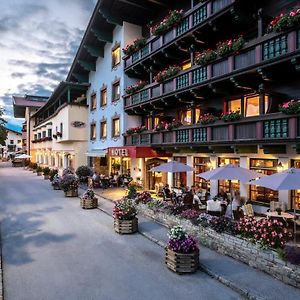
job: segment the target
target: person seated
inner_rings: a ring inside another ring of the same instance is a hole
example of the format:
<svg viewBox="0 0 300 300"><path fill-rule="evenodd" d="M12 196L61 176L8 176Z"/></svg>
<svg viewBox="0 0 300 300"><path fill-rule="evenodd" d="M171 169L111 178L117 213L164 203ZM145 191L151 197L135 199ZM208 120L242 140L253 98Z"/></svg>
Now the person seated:
<svg viewBox="0 0 300 300"><path fill-rule="evenodd" d="M228 201L228 197L227 192L226 194L223 188L221 188L219 193L218 193L217 197L222 198L223 201L226 202Z"/></svg>
<svg viewBox="0 0 300 300"><path fill-rule="evenodd" d="M166 197L167 198L171 198L172 193L171 192L170 187L169 189L169 184L166 184L164 188L163 186L163 191Z"/></svg>
<svg viewBox="0 0 300 300"><path fill-rule="evenodd" d="M238 190L235 190L232 202L232 210L238 210L242 205L242 203L240 193Z"/></svg>
<svg viewBox="0 0 300 300"><path fill-rule="evenodd" d="M94 172L92 176L93 181L99 181L100 178L97 172Z"/></svg>
<svg viewBox="0 0 300 300"><path fill-rule="evenodd" d="M214 199L210 200L207 201L207 213L211 215L218 216L220 216L222 211L221 201L214 197Z"/></svg>

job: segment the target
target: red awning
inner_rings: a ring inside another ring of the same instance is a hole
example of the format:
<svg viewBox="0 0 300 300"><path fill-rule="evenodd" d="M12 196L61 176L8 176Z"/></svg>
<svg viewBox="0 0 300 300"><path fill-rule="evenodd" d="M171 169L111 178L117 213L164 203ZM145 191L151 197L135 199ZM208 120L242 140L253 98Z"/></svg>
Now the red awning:
<svg viewBox="0 0 300 300"><path fill-rule="evenodd" d="M129 146L126 146L122 147L112 147L108 148L108 155L112 157L119 157L140 158L145 158L164 157L168 157L173 156L168 153L159 151L158 151L150 147L143 147Z"/></svg>

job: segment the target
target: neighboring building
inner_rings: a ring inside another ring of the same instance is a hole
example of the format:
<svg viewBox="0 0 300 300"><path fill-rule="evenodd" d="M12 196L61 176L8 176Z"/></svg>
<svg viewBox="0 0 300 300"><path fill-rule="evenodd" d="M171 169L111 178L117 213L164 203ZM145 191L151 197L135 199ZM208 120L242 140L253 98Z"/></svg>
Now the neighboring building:
<svg viewBox="0 0 300 300"><path fill-rule="evenodd" d="M33 129L33 136L31 154L37 163L44 166L48 166L52 168L57 168L61 170L68 167L74 169L81 165L86 165L86 159L85 154L87 150L87 124L88 112L85 94L89 84L81 84L69 82L61 82L54 91L50 97L47 103L31 116L31 120L34 124Z"/></svg>
<svg viewBox="0 0 300 300"><path fill-rule="evenodd" d="M147 80L151 83L141 90L125 97L125 113L140 117L140 125L145 125L148 130L137 134L126 134L125 146L151 146L153 150L171 152L169 159L175 159L196 168L196 172L180 173L168 176L169 184L173 186L198 184L205 189L209 188L212 196L216 195L219 189L223 188L229 192L230 185L240 190L242 196L254 202L256 211L268 209L270 200L285 201L291 209L296 198L296 208L300 210L300 191L280 192L227 180L206 182L195 175L214 167L232 163L267 174L274 174L281 168L295 167L300 169L300 115L288 115L279 111L279 104L292 99L300 99L300 77L299 73L300 41L300 29L296 27L278 32L268 33L267 26L272 18L295 7L299 1L252 1L226 0L192 1L177 1L184 8L183 18L178 24L157 37L149 34L147 14L141 9L140 14L145 18L142 33L148 39L145 47L130 56L124 58L124 70L127 75L136 80ZM227 51L226 47L218 55L204 55L203 59L196 58L199 51L216 48L218 42L236 38L242 34L246 43L237 51ZM145 158L143 162L145 187L152 190L162 179L163 174L147 172L154 165L164 161ZM154 75L171 65L180 66L180 71L172 77L161 82L155 81ZM211 119L205 123L206 114L218 116L231 111L240 111L241 119L224 121ZM168 130L155 131L156 126L162 122L172 123L173 118L184 125ZM159 16L166 12L161 5L153 9ZM154 19L154 24L162 19Z"/></svg>
<svg viewBox="0 0 300 300"><path fill-rule="evenodd" d="M89 141L87 155L89 165L95 170L102 173L118 172L120 174L130 171L133 178L141 180L143 171L140 159L147 155L155 156L159 155L149 147L136 149L136 147L124 147L124 138L122 134L127 128L137 126L142 119L138 116L130 116L124 113L124 102L122 96L125 87L134 82L124 74L124 62L122 58L122 48L131 43L137 38L142 36L142 26L136 25L144 21L144 16L139 16L137 6L125 5L120 1L98 1L67 78L67 80L90 83L87 96L89 106L88 119L88 137ZM128 23L133 20L135 24ZM114 10L110 11L113 4ZM132 18L133 12L136 17ZM149 13L149 17L154 16Z"/></svg>
<svg viewBox="0 0 300 300"><path fill-rule="evenodd" d="M17 96L13 96L12 98L14 110L14 118L24 118L25 120L22 127L22 149L24 153L31 154L31 142L30 142L33 138L32 130L33 124L30 120L30 117L41 107L47 102L48 98L49 97L45 97L33 95L26 95L23 97ZM34 161L34 158L31 160Z"/></svg>
<svg viewBox="0 0 300 300"><path fill-rule="evenodd" d="M7 137L5 141L5 145L3 151L3 156L6 158L10 158L15 156L16 154L17 153L22 151L22 133L11 129L10 128L6 128L7 132Z"/></svg>

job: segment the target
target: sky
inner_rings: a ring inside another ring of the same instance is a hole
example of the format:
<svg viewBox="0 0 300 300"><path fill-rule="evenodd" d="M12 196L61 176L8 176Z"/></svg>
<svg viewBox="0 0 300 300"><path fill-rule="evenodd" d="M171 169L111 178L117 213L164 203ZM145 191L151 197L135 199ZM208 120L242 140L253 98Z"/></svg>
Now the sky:
<svg viewBox="0 0 300 300"><path fill-rule="evenodd" d="M0 0L0 106L4 107L5 111L4 117L13 128L17 128L24 121L13 117L12 95L17 95L34 94L48 97L60 81L65 80L68 71L82 38L97 0Z"/></svg>

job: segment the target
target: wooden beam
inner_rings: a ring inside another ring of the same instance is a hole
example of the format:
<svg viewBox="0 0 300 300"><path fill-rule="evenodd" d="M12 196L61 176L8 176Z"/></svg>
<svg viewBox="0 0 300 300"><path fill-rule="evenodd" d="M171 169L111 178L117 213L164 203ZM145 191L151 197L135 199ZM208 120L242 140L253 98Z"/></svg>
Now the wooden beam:
<svg viewBox="0 0 300 300"><path fill-rule="evenodd" d="M90 71L96 71L96 67L95 63L93 63L83 60L78 60L78 62L85 70Z"/></svg>
<svg viewBox="0 0 300 300"><path fill-rule="evenodd" d="M116 16L112 16L110 12L102 7L100 11L99 9L100 15L101 13L104 18L105 18L107 22L114 25L118 25L122 26L123 24L123 20L115 17Z"/></svg>
<svg viewBox="0 0 300 300"><path fill-rule="evenodd" d="M72 73L72 75L79 81L77 82L83 83L87 83L89 81L88 76L89 75L85 74Z"/></svg>
<svg viewBox="0 0 300 300"><path fill-rule="evenodd" d="M107 42L112 43L113 39L112 34L112 32L101 31L101 30L95 28L91 28L91 30L95 36L98 40L99 41L103 42Z"/></svg>
<svg viewBox="0 0 300 300"><path fill-rule="evenodd" d="M103 47L99 47L88 45L84 45L83 47L87 50L90 55L94 57L102 57L103 59L104 55L104 49Z"/></svg>

